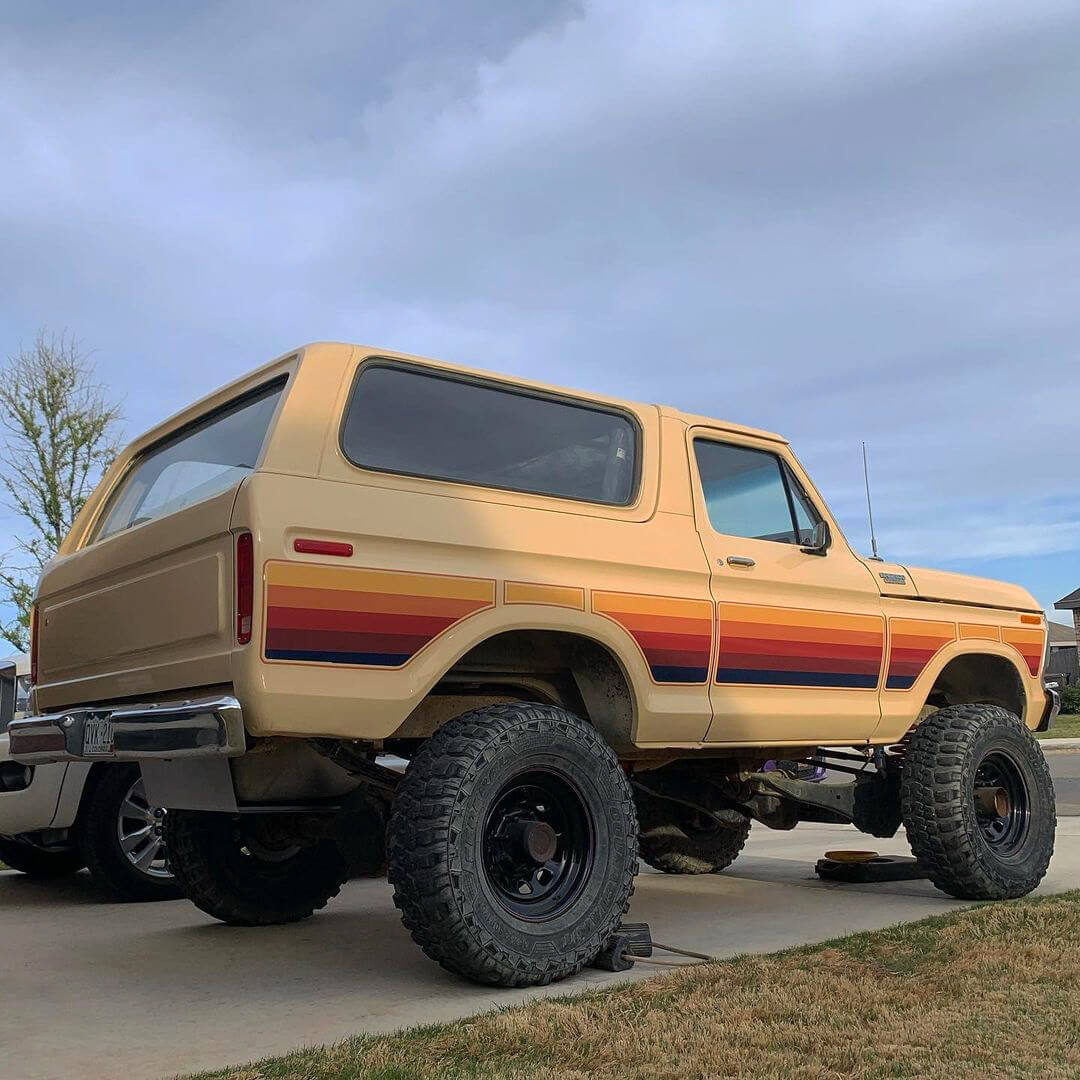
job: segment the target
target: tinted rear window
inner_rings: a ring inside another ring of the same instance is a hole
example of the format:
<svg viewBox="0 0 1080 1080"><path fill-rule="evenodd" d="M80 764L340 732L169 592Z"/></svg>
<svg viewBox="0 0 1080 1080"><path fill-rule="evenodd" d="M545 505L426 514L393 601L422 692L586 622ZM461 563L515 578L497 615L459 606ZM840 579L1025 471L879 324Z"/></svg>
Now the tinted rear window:
<svg viewBox="0 0 1080 1080"><path fill-rule="evenodd" d="M170 514L227 490L253 471L285 384L283 379L244 397L188 427L146 451L136 459L114 495L95 537L101 539L132 526Z"/></svg>
<svg viewBox="0 0 1080 1080"><path fill-rule="evenodd" d="M371 469L606 504L625 505L631 501L637 478L637 427L623 413L503 388L479 381L444 377L396 366L374 365L364 368L354 386L343 427L342 450L353 463Z"/></svg>

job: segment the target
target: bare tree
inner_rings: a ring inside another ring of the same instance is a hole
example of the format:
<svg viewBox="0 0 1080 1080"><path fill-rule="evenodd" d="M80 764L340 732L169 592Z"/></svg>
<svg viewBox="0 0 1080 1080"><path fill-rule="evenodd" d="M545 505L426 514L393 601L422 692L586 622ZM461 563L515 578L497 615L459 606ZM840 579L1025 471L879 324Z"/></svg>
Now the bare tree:
<svg viewBox="0 0 1080 1080"><path fill-rule="evenodd" d="M0 626L0 636L22 651L28 647L31 605L37 576L58 549L90 493L117 453L116 435L120 417L119 405L109 401L96 379L94 366L80 344L66 333L55 335L40 330L30 348L20 347L0 374L0 421L6 434L5 459L0 473L9 506L22 520L23 528L0 568L0 599L16 609L16 619Z"/></svg>

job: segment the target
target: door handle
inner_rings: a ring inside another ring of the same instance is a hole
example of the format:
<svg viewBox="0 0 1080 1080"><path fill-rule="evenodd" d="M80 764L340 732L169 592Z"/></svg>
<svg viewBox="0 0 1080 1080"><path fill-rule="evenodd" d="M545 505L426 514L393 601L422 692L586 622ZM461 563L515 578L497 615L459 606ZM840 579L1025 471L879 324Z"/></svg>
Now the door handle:
<svg viewBox="0 0 1080 1080"><path fill-rule="evenodd" d="M755 566L755 561L753 558L737 556L729 556L726 560L727 564L731 566L747 567L748 568Z"/></svg>

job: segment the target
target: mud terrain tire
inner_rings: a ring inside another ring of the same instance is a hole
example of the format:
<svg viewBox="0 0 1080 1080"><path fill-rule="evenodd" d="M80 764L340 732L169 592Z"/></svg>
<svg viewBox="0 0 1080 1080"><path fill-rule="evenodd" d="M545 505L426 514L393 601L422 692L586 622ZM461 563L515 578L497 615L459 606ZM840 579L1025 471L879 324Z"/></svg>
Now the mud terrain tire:
<svg viewBox="0 0 1080 1080"><path fill-rule="evenodd" d="M639 845L641 859L663 873L695 875L721 872L733 863L744 847L751 828L750 818L739 826L723 827L695 818L694 812L669 801L638 792L636 799L639 828Z"/></svg>
<svg viewBox="0 0 1080 1080"><path fill-rule="evenodd" d="M405 926L427 955L448 970L482 984L513 987L548 984L576 973L605 947L627 909L637 867L636 819L630 785L612 750L589 724L563 709L540 704L507 704L476 709L447 722L415 755L395 795L389 829L389 876Z"/></svg>
<svg viewBox="0 0 1080 1080"><path fill-rule="evenodd" d="M232 926L261 926L295 922L307 918L337 895L349 875L349 866L334 840L323 840L289 851L260 853L248 834L252 823L226 814L173 810L167 815L165 835L171 869L184 895L206 913Z"/></svg>
<svg viewBox="0 0 1080 1080"><path fill-rule="evenodd" d="M904 762L901 781L902 816L913 853L937 888L966 901L1018 898L1032 891L1043 878L1053 852L1056 823L1055 797L1050 774L1038 742L1016 716L997 706L969 704L945 707L922 721L913 732ZM975 788L1006 791L1008 811L1004 814L976 808Z"/></svg>

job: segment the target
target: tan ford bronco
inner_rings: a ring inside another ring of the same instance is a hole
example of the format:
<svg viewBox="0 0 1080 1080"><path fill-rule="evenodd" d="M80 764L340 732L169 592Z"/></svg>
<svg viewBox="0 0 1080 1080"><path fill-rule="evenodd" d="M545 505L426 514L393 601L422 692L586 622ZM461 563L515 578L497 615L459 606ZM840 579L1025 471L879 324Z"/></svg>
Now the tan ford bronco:
<svg viewBox="0 0 1080 1080"><path fill-rule="evenodd" d="M939 888L966 900L1022 896L1038 885L1052 854L1056 815L1051 780L1033 733L1051 724L1057 705L1040 680L1046 628L1034 598L1018 586L865 559L853 552L783 437L709 418L574 392L359 346L315 343L291 353L189 408L136 441L107 474L39 583L33 631L33 714L10 725L11 754L20 762L139 761L150 801L163 807L171 870L191 901L228 924L298 921L324 905L352 872L387 870L406 926L430 958L471 979L498 985L542 984L578 971L609 942L626 910L639 858L668 873L719 872L737 858L753 822L784 830L802 821L851 823L871 836L892 836L902 824L920 865ZM795 767L763 769L775 758L850 774L851 783L812 783ZM383 755L408 759L403 775Z"/></svg>

